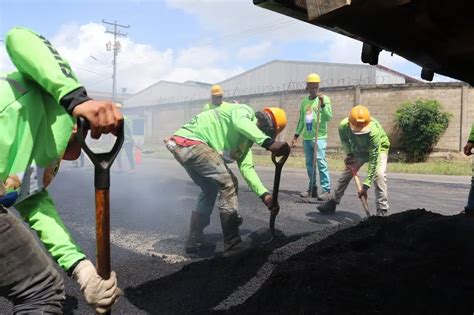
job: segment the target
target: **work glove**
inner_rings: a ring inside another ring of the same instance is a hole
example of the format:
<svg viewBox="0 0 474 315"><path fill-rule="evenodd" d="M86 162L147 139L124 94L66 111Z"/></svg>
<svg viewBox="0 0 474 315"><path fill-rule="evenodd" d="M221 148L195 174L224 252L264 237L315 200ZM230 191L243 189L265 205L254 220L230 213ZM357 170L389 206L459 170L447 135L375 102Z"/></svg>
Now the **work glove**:
<svg viewBox="0 0 474 315"><path fill-rule="evenodd" d="M87 302L97 313L102 314L110 310L111 307L122 293L120 289L117 285L116 273L112 271L108 280L105 280L99 276L94 266L90 260L82 260L73 271L72 276L78 283L83 294Z"/></svg>
<svg viewBox="0 0 474 315"><path fill-rule="evenodd" d="M358 191L358 196L360 199L363 198L367 199L368 198L367 191L369 187L368 187L365 185L363 185L363 186L359 192Z"/></svg>
<svg viewBox="0 0 474 315"><path fill-rule="evenodd" d="M347 154L346 158L344 160L345 165L350 166L352 166L356 162L355 158L353 154Z"/></svg>
<svg viewBox="0 0 474 315"><path fill-rule="evenodd" d="M289 155L291 149L288 143L284 142L274 141L270 146L268 149L270 151L276 155L276 156L280 156Z"/></svg>
<svg viewBox="0 0 474 315"><path fill-rule="evenodd" d="M474 143L470 142L466 143L466 144L463 149L465 155L468 156L472 155L472 150L474 147Z"/></svg>

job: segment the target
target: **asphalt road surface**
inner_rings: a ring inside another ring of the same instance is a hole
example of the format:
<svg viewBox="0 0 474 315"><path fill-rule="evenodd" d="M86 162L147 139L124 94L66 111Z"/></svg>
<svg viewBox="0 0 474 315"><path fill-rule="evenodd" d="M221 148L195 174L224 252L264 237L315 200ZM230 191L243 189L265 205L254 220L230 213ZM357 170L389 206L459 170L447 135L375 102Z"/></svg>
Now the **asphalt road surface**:
<svg viewBox="0 0 474 315"><path fill-rule="evenodd" d="M135 173L112 171L111 186L111 219L112 269L117 272L120 286L126 293L114 307L113 314L132 314L161 313L159 303L152 309L153 301L147 301L147 305L140 305L140 299L130 299L131 295L148 294L140 291L139 287L150 289L146 284L176 273L186 265L204 259L185 257L183 250L183 244L187 233L190 215L198 196L199 190L175 160L144 159L142 164L138 165ZM281 209L276 222L276 228L284 233L291 241L302 238L273 253L272 264L274 265L342 226L357 224L364 216L362 205L357 198L354 183L350 184L335 215L329 216L320 215L316 209L316 204L302 203L297 194L307 187L307 176L304 169L284 169L280 189L280 203ZM465 205L470 187L470 177L436 176L389 174L388 178L390 213L419 208L447 215L459 213ZM95 216L93 174L93 167L87 163L85 168L75 168L70 162L65 162L49 190L65 223L70 229L73 236L91 260L95 260ZM241 227L241 235L248 237L257 231L264 231L268 224L269 214L259 199L239 176L239 192L240 212L245 221ZM64 313L85 314L94 314L83 299L76 283L64 274L67 298ZM239 288L236 284L234 292L209 308L224 310L251 295L256 286L249 281L250 285ZM214 211L210 225L205 231L206 236L216 244L215 252L222 251L221 231L218 213ZM274 170L270 167L258 167L257 171L268 188L272 188ZM0 314L11 314L11 305L6 299L0 299ZM369 208L374 211L374 196L372 188L369 192ZM263 282L266 277L261 275L272 271L268 267L266 272L260 270L258 279L251 281ZM153 290L173 290L173 284L167 283L167 287L154 286ZM332 187L335 187L339 174L331 173ZM205 293L199 292L200 296L205 298ZM129 166L124 159L124 166ZM166 313L173 313L168 308ZM214 277L211 272L208 277ZM237 176L238 171L233 168Z"/></svg>

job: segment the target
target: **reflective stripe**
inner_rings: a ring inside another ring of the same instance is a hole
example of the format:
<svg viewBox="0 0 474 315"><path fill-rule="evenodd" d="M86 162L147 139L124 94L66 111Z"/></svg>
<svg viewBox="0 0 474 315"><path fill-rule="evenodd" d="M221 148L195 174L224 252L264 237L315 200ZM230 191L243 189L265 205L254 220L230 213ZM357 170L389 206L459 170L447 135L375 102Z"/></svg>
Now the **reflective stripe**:
<svg viewBox="0 0 474 315"><path fill-rule="evenodd" d="M23 95L23 94L27 93L27 89L24 87L18 82L12 79L5 77L0 77L0 80L4 80L8 82L11 85L19 92Z"/></svg>

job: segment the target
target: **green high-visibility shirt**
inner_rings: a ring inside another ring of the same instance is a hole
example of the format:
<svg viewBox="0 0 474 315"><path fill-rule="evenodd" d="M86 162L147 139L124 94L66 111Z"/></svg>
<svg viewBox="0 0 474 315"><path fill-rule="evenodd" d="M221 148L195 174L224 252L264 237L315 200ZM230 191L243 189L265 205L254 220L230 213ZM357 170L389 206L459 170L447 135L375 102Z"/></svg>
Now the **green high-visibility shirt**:
<svg viewBox="0 0 474 315"><path fill-rule="evenodd" d="M213 103L209 103L205 104L202 110L203 111L205 111L217 108L221 106L223 104L230 105L230 103L224 102L222 102L221 105L214 105Z"/></svg>
<svg viewBox="0 0 474 315"><path fill-rule="evenodd" d="M364 181L363 184L370 187L380 165L380 153L388 153L390 145L389 140L384 130L378 121L372 117L370 124L370 132L365 134L359 135L354 134L350 128L348 118L344 118L340 123L339 128L339 133L342 147L346 154L353 154L358 159L365 162L369 162L367 176Z"/></svg>
<svg viewBox="0 0 474 315"><path fill-rule="evenodd" d="M259 196L261 196L268 191L262 183L255 170L253 163L251 147L254 143L262 145L264 141L270 138L259 129L256 125L257 121L254 110L249 106L244 104L224 104L214 109L203 112L197 115L180 129L173 134L189 139L202 141L215 150L221 155L227 164L235 160L242 175L251 189Z"/></svg>
<svg viewBox="0 0 474 315"><path fill-rule="evenodd" d="M472 126L470 135L468 141L470 142L474 142L474 123Z"/></svg>
<svg viewBox="0 0 474 315"><path fill-rule="evenodd" d="M72 239L57 212L51 199L45 189L57 172L60 161L69 141L76 120L59 104L62 98L77 89L82 87L66 61L61 58L57 52L45 38L25 28L13 28L7 35L5 40L7 52L18 71L7 74L0 74L0 182L5 182L10 175L22 182L18 189L19 195L15 206L22 216L36 232L47 249L63 269L67 270L77 261L85 256Z"/></svg>
<svg viewBox="0 0 474 315"><path fill-rule="evenodd" d="M317 116L319 105L319 98L317 97L311 101L308 96L302 100L300 107L300 112L299 119L297 125L295 134L300 136L303 132L303 140L314 140L316 137L317 120ZM320 111L320 121L319 126L318 139L323 139L327 138L327 126L332 117L332 111L331 102L328 96L324 95L323 98L323 103L326 105Z"/></svg>

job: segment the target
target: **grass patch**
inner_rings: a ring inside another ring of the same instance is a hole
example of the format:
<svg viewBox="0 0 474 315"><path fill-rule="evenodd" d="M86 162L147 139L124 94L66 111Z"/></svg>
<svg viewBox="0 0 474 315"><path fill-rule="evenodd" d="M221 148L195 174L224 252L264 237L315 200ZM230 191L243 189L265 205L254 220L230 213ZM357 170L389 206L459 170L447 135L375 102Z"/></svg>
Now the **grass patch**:
<svg viewBox="0 0 474 315"><path fill-rule="evenodd" d="M454 160L450 161L442 160L427 161L429 162L419 163L389 162L387 168L387 172L392 173L407 173L422 174L445 175L464 175L471 176L471 160ZM327 157L327 158L330 171L343 171L345 167L344 164L343 159L332 156ZM295 168L305 168L305 160L303 156L291 156L285 164L286 167ZM273 166L273 162L271 160L269 155L254 155L253 158L255 165L266 166ZM367 164L362 167L361 172L367 172Z"/></svg>

